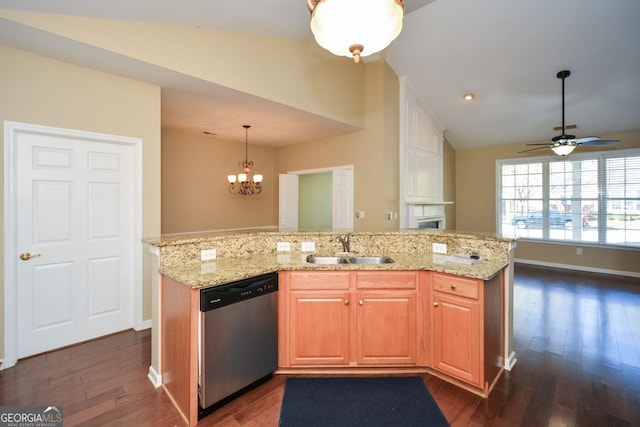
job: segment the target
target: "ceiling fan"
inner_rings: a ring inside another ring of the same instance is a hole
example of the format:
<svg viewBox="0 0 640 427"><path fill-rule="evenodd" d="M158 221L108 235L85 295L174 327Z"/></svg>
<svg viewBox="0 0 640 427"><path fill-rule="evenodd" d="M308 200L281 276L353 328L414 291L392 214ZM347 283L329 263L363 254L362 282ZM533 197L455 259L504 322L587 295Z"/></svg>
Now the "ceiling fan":
<svg viewBox="0 0 640 427"><path fill-rule="evenodd" d="M619 140L603 140L596 136L577 138L573 135L567 135L565 125L565 97L564 80L572 74L568 70L564 70L557 73L556 77L562 80L562 123L561 134L552 138L551 143L542 143L526 144L529 146L541 146L518 152L523 153L541 149L551 148L557 155L565 156L571 153L578 145L593 146L618 144Z"/></svg>

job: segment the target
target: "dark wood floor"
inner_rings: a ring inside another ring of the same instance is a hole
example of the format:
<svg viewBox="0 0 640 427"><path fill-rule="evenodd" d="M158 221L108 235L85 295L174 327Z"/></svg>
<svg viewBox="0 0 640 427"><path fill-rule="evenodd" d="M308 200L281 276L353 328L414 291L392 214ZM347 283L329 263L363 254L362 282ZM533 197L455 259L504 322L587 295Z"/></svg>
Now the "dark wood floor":
<svg viewBox="0 0 640 427"><path fill-rule="evenodd" d="M452 426L640 426L640 280L636 279L516 265L514 301L514 341L518 362L512 371L505 373L488 399L482 399L429 375L423 375L424 381ZM65 426L171 426L184 424L162 389L154 389L146 376L150 363L150 331L128 331L90 342L22 360L14 367L0 372L0 405L57 405L63 407ZM213 413L199 424L203 426L277 426L285 377L277 377Z"/></svg>

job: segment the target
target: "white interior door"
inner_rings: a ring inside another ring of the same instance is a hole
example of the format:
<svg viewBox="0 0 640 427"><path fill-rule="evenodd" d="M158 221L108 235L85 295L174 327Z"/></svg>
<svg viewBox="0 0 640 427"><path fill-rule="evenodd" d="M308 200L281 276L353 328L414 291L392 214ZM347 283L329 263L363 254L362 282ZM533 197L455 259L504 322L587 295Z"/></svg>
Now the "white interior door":
<svg viewBox="0 0 640 427"><path fill-rule="evenodd" d="M339 230L352 230L353 226L354 210L353 206L354 202L353 177L353 169L349 168L335 168L333 171L333 215L332 224L334 229Z"/></svg>
<svg viewBox="0 0 640 427"><path fill-rule="evenodd" d="M292 174L279 174L279 229L298 229L298 175Z"/></svg>
<svg viewBox="0 0 640 427"><path fill-rule="evenodd" d="M24 357L133 327L134 246L134 194L135 174L133 146L87 140L53 134L23 132L16 135L15 145L16 167L16 252L15 257L17 316L17 357ZM19 253L26 254L20 260Z"/></svg>

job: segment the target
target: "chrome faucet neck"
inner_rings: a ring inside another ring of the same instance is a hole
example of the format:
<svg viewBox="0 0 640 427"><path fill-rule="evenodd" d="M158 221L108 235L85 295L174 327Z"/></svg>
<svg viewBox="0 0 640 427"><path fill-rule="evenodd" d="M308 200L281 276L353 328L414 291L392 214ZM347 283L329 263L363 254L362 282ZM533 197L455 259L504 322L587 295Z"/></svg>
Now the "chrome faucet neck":
<svg viewBox="0 0 640 427"><path fill-rule="evenodd" d="M350 234L346 234L345 236L340 236L336 237L335 241L342 244L343 252L348 253L350 252Z"/></svg>

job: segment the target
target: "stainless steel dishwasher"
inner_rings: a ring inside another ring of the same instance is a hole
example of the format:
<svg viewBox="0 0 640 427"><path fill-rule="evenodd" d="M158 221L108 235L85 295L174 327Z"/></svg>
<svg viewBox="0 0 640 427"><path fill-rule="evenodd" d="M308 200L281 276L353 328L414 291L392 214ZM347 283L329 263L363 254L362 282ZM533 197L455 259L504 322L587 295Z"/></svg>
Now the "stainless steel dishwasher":
<svg viewBox="0 0 640 427"><path fill-rule="evenodd" d="M203 417L249 389L269 379L277 368L278 330L277 310L278 302L278 277L275 272L226 284L202 289L200 293L200 335L199 362L199 418Z"/></svg>

